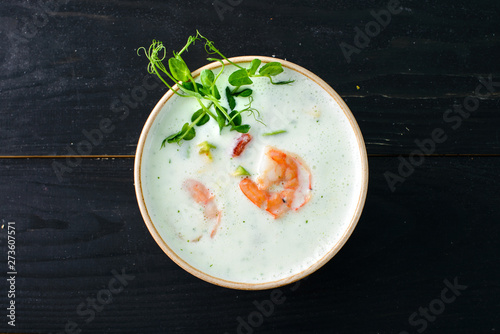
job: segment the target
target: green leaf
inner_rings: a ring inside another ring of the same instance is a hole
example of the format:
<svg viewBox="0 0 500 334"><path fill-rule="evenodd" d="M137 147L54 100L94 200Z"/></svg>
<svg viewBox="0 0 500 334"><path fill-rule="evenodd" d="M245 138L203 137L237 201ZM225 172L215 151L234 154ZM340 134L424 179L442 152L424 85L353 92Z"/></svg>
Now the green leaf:
<svg viewBox="0 0 500 334"><path fill-rule="evenodd" d="M229 106L231 110L234 110L235 106L236 106L236 102L233 95L232 96L231 89L228 87L226 87L225 91Z"/></svg>
<svg viewBox="0 0 500 334"><path fill-rule="evenodd" d="M211 91L205 87L201 87L203 88L199 88L199 91L202 96L211 95Z"/></svg>
<svg viewBox="0 0 500 334"><path fill-rule="evenodd" d="M178 132L169 136L162 142L162 146L160 147L164 147L165 146L165 142L172 143L177 142L180 140L178 139L182 133L181 131L179 132Z"/></svg>
<svg viewBox="0 0 500 334"><path fill-rule="evenodd" d="M252 89L246 88L248 89L245 89L239 92L234 93L234 96L244 97L248 97L249 96L253 93Z"/></svg>
<svg viewBox="0 0 500 334"><path fill-rule="evenodd" d="M202 85L208 89L210 89L214 83L215 77L214 72L213 74L212 70L206 69L201 72L200 78Z"/></svg>
<svg viewBox="0 0 500 334"><path fill-rule="evenodd" d="M229 115L231 119L234 117L233 122L234 126L238 126L241 125L242 121L242 118L241 113L237 112L239 111L233 110Z"/></svg>
<svg viewBox="0 0 500 334"><path fill-rule="evenodd" d="M271 83L274 85L283 85L292 83L296 80L289 80L285 81L273 82L271 79Z"/></svg>
<svg viewBox="0 0 500 334"><path fill-rule="evenodd" d="M196 124L197 126L201 126L208 122L210 119L209 115L205 113L201 118ZM193 114L191 118L191 122L193 122L201 116L204 112L204 110L203 109L199 109L194 113Z"/></svg>
<svg viewBox="0 0 500 334"><path fill-rule="evenodd" d="M234 130L240 133L247 133L249 131L250 127L251 126L246 124L244 125L234 126L230 129L233 130Z"/></svg>
<svg viewBox="0 0 500 334"><path fill-rule="evenodd" d="M224 114L218 109L220 108L216 108L217 117L216 119L219 126L219 127L220 133L224 127L226 123L226 118Z"/></svg>
<svg viewBox="0 0 500 334"><path fill-rule="evenodd" d="M192 82L190 81L186 82L184 82L180 85L184 88L190 91L196 92L195 91L194 86ZM200 83L196 83L197 88L199 93L203 96L207 95L202 91L204 87Z"/></svg>
<svg viewBox="0 0 500 334"><path fill-rule="evenodd" d="M214 85L213 90L214 90L213 95L217 100L220 100L221 98L221 96L217 87L217 85Z"/></svg>
<svg viewBox="0 0 500 334"><path fill-rule="evenodd" d="M228 81L231 85L236 86L241 86L246 85L254 83L253 82L249 77L246 69L239 69L234 72L229 76Z"/></svg>
<svg viewBox="0 0 500 334"><path fill-rule="evenodd" d="M282 67L281 63L277 62L271 62L264 65L264 66L260 68L259 73L260 75L267 76L274 76L283 72L284 71Z"/></svg>
<svg viewBox="0 0 500 334"><path fill-rule="evenodd" d="M256 72L261 63L261 60L256 58L254 59L253 59L251 63L249 69L248 67L248 72L250 75L254 75Z"/></svg>
<svg viewBox="0 0 500 334"><path fill-rule="evenodd" d="M181 136L184 135L184 136L182 139L187 141L192 139L194 138L196 134L194 128L190 128L189 130L189 123L185 123L182 128L181 132Z"/></svg>
<svg viewBox="0 0 500 334"><path fill-rule="evenodd" d="M176 80L184 82L188 82L191 75L191 73L186 64L184 61L174 58L170 58L168 62L169 64L169 68L172 75Z"/></svg>

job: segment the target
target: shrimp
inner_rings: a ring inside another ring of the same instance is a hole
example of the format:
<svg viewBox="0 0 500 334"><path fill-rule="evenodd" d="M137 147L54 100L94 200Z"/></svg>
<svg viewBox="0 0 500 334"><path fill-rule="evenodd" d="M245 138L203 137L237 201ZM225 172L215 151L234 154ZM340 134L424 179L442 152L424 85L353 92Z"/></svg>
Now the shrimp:
<svg viewBox="0 0 500 334"><path fill-rule="evenodd" d="M219 226L222 213L218 210L215 202L214 197L210 192L201 182L191 179L187 179L183 185L184 189L188 191L195 202L202 205L204 209L204 214L207 220L216 220L216 221L210 235L212 239L214 237ZM195 241L199 241L200 237Z"/></svg>
<svg viewBox="0 0 500 334"><path fill-rule="evenodd" d="M289 153L284 152L272 147L267 147L265 153L259 174L255 182L248 178L242 179L239 185L244 195L253 203L261 209L265 210L271 214L275 219L280 217L289 210L297 210L304 205L310 200L312 187L311 182L311 174L309 169L299 157Z"/></svg>

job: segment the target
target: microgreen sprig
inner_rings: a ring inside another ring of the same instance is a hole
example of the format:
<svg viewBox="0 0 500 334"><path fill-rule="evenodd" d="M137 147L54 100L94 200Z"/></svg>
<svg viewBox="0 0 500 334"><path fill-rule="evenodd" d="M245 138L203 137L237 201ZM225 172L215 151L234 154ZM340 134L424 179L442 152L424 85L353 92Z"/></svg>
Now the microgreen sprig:
<svg viewBox="0 0 500 334"><path fill-rule="evenodd" d="M253 59L249 67L245 68L233 62L226 57L215 47L213 42L197 32L195 36L189 36L186 45L178 52L172 52L173 56L168 59L168 69L163 62L167 57L166 49L162 42L154 40L148 49L141 47L136 52L143 51L149 61L147 69L149 73L157 75L164 84L178 96L195 98L201 107L192 114L190 122L184 123L180 131L165 138L160 147L164 147L167 143L179 143L193 139L196 135L195 127L204 125L212 118L217 122L220 132L226 127L241 133L247 133L251 125L243 124L242 113L246 112L262 123L259 112L251 106L253 100L252 96L253 92L250 88L241 89L242 86L250 85L254 82L251 78L267 77L273 85L291 84L293 80L275 82L272 78L284 71L280 62L271 62L260 67L261 59ZM196 82L181 55L197 41L203 41L206 52L211 55L216 55L222 58L206 58L210 61L218 61L222 64L220 72L216 75L209 69L203 70L200 75L199 82ZM228 77L228 84L234 88L227 86L224 91L229 110L222 106L221 101L222 97L216 82L225 68L223 59L238 68ZM242 110L236 110L236 98L247 97L249 101ZM175 83L179 89L173 88Z"/></svg>
<svg viewBox="0 0 500 334"><path fill-rule="evenodd" d="M285 130L279 130L275 131L266 133L263 133L262 136L272 136L288 132Z"/></svg>

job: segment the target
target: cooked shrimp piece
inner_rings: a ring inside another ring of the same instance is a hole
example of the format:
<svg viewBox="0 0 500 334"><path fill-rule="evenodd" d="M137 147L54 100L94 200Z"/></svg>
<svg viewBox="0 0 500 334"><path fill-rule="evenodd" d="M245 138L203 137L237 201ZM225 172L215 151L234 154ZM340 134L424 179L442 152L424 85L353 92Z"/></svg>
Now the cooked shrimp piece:
<svg viewBox="0 0 500 334"><path fill-rule="evenodd" d="M266 209L269 195L264 191L260 189L256 183L248 178L244 178L240 183L240 188L247 198L248 198L257 206L262 209Z"/></svg>
<svg viewBox="0 0 500 334"><path fill-rule="evenodd" d="M184 189L189 192L194 201L202 205L204 209L204 214L207 220L216 220L215 224L211 232L210 236L213 238L219 226L222 213L218 210L215 202L214 197L208 189L201 182L191 179L187 179L183 185Z"/></svg>
<svg viewBox="0 0 500 334"><path fill-rule="evenodd" d="M297 210L308 202L311 196L311 174L309 169L299 157L290 153L286 153L273 147L266 147L258 177L255 182L248 178L243 179L239 185L242 192L250 201L260 208L270 213L274 218L278 218L290 210Z"/></svg>

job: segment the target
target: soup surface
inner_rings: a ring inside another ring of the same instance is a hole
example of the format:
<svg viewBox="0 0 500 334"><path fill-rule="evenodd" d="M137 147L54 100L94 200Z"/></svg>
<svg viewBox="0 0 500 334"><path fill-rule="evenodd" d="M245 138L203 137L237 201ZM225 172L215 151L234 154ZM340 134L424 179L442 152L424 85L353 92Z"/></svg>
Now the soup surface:
<svg viewBox="0 0 500 334"><path fill-rule="evenodd" d="M294 83L286 85L272 85L267 78L254 78L252 107L259 110L263 125L245 112L242 122L252 125L249 133L253 137L239 157L232 157L234 146L241 134L226 128L221 133L214 119L196 129L196 137L179 145L171 143L160 149L163 139L178 131L199 107L195 99L172 96L157 116L148 134L142 157L141 178L144 200L150 217L161 237L180 258L191 266L211 276L234 282L253 283L276 281L301 272L326 255L345 234L357 209L362 188L361 155L353 128L344 112L334 99L317 84L298 72L285 68L278 80L294 79ZM239 185L244 176L233 176L239 165L252 174L247 178L256 181L263 169L265 152L271 148L299 157L310 172L311 189L306 203L296 210L291 209L277 218L253 203L241 190ZM187 185L193 186L193 182L203 185L209 193L210 202L217 214L207 214L207 201L197 201ZM211 149L212 160L200 153L198 145L205 141L216 147ZM227 82L227 77L235 68L228 65L218 81L219 85ZM248 98L238 97L236 109L241 111L248 102ZM268 136L263 135L278 130L287 132ZM226 87L218 87L222 93Z"/></svg>

